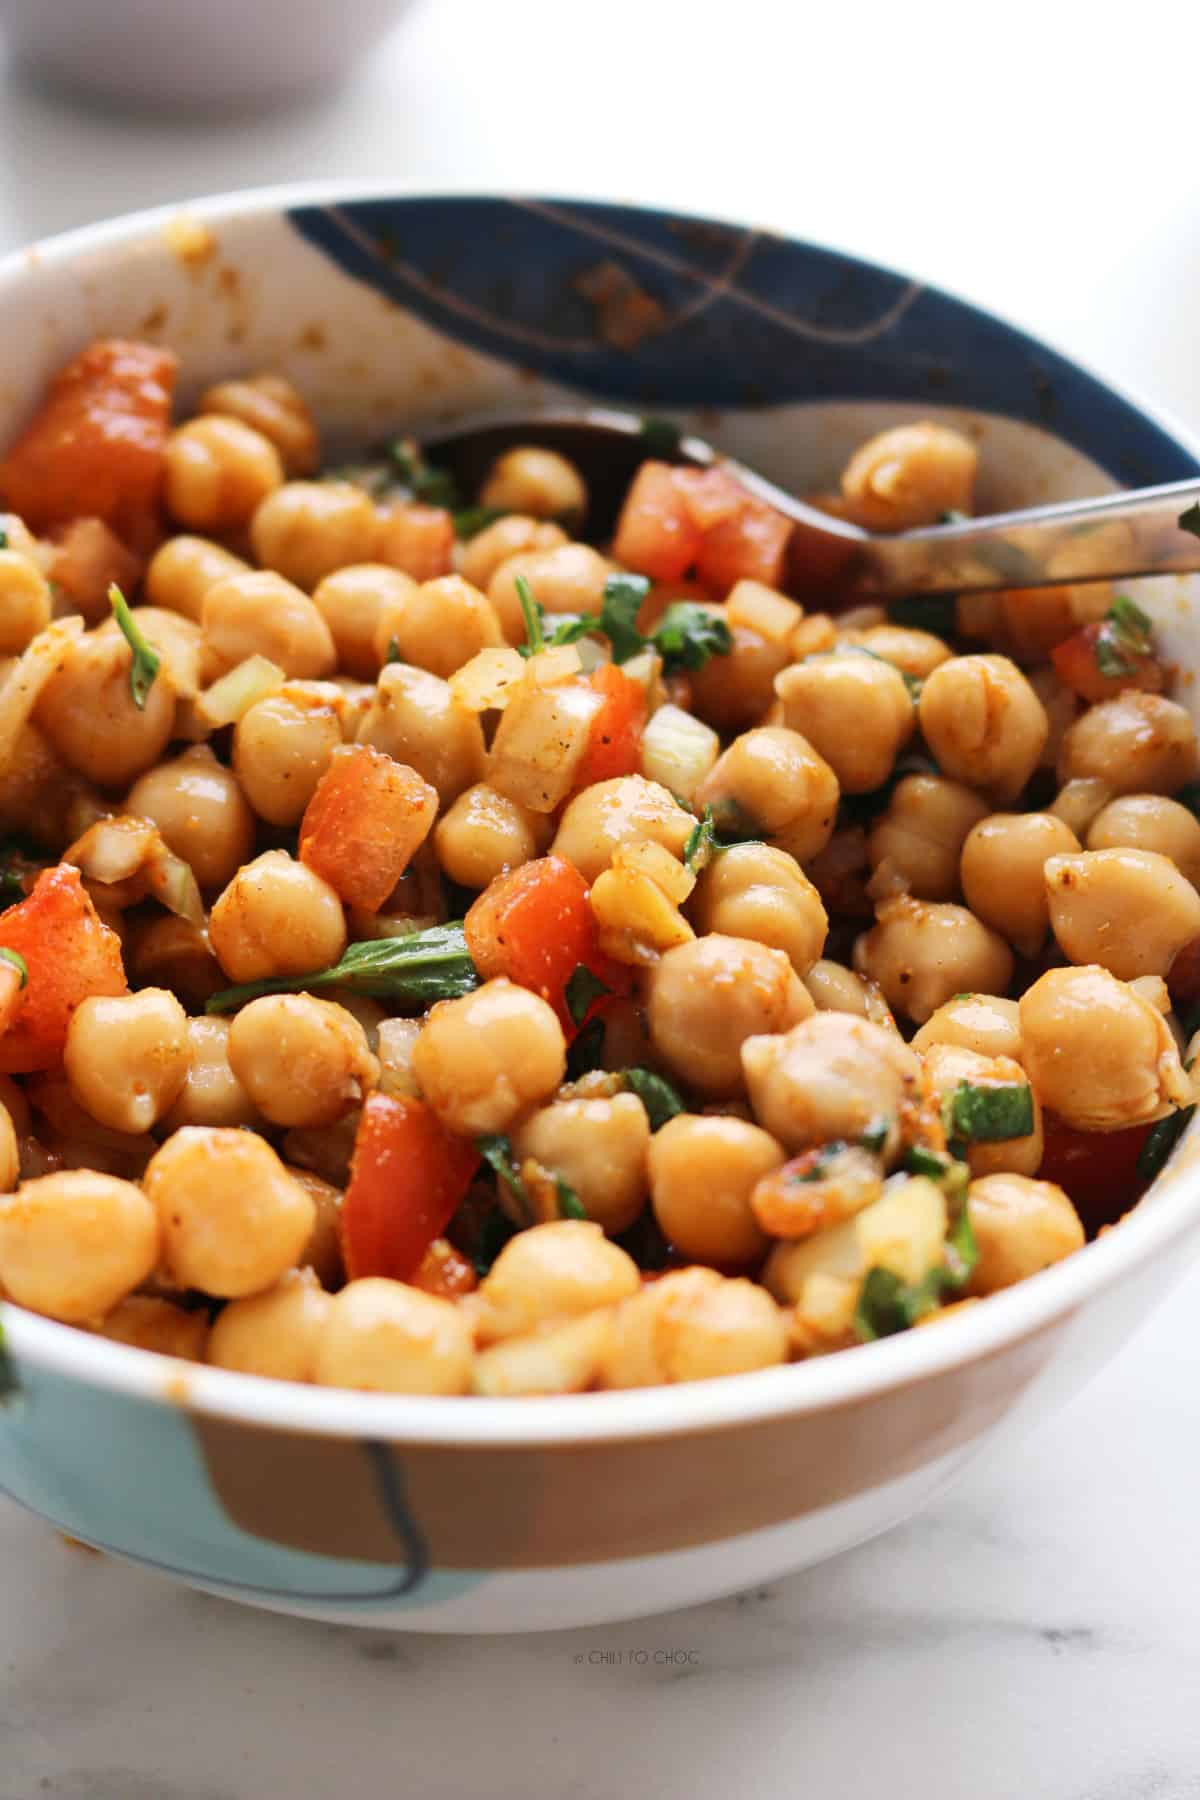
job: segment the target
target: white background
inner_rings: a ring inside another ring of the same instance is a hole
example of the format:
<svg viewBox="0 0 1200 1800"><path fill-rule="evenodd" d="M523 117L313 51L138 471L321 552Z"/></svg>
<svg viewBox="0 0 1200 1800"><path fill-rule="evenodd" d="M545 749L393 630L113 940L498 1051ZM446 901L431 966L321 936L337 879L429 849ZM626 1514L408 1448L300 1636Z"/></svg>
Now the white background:
<svg viewBox="0 0 1200 1800"><path fill-rule="evenodd" d="M1193 1275L1111 1370L1000 1468L980 1472L908 1530L767 1592L642 1625L526 1640L446 1641L358 1633L257 1616L73 1551L11 1509L0 1510L0 1800L254 1800L273 1795L599 1799L626 1795L815 1800L1177 1800L1200 1795L1200 1415L1196 1321L1200 1281ZM1190 12L1153 1L1114 15L1063 0L978 9L925 0L805 8L791 0L610 0L602 8L519 0L421 0L359 80L332 100L255 120L133 119L43 94L0 63L0 249L116 212L193 194L296 178L395 178L649 200L752 219L893 263L1007 313L1200 429L1200 365L1193 348L1200 294L1200 38ZM586 1658L639 1647L693 1651L687 1675Z"/></svg>

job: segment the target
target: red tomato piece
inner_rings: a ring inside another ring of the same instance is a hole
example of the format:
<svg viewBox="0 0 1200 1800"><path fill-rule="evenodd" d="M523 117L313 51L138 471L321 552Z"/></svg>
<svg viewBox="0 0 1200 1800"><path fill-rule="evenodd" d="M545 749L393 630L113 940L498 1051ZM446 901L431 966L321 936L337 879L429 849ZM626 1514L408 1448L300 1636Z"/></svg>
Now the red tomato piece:
<svg viewBox="0 0 1200 1800"><path fill-rule="evenodd" d="M660 462L648 461L640 466L624 501L612 547L614 557L627 568L660 581L678 581L695 562L702 544L702 533L687 504L685 494L675 478L682 472Z"/></svg>
<svg viewBox="0 0 1200 1800"><path fill-rule="evenodd" d="M470 907L465 920L466 946L482 978L505 977L541 996L553 1006L569 1039L577 1029L566 1002L566 986L576 968L583 963L610 987L625 992L631 976L601 953L585 881L569 859L553 855L526 863L508 874L497 877Z"/></svg>
<svg viewBox="0 0 1200 1800"><path fill-rule="evenodd" d="M748 495L746 489L721 466L706 469L678 468L672 471L674 482L683 497L686 508L701 534L705 535L726 520L738 514L747 505Z"/></svg>
<svg viewBox="0 0 1200 1800"><path fill-rule="evenodd" d="M29 972L22 1005L13 1025L0 1039L0 1070L21 1073L55 1067L61 1060L71 1016L81 1001L93 995L124 995L128 990L118 936L101 921L75 867L63 863L41 872L28 898L0 914L0 945L21 955Z"/></svg>
<svg viewBox="0 0 1200 1800"><path fill-rule="evenodd" d="M697 577L722 601L739 579L753 579L775 588L785 585L788 548L793 528L791 522L764 502L747 496L742 508L715 525L705 535L696 567Z"/></svg>
<svg viewBox="0 0 1200 1800"><path fill-rule="evenodd" d="M603 664L589 676L591 686L603 696L604 705L592 721L589 738L575 781L577 791L600 781L637 773L640 767L641 746L647 708L645 691L641 684L613 664Z"/></svg>
<svg viewBox="0 0 1200 1800"><path fill-rule="evenodd" d="M1108 621L1097 621L1084 626L1051 651L1051 661L1061 681L1089 703L1096 703L1128 690L1159 691L1163 684L1163 671L1153 655L1142 655L1122 644ZM1105 641L1110 644L1115 656L1129 665L1125 673L1105 675L1100 661Z"/></svg>
<svg viewBox="0 0 1200 1800"><path fill-rule="evenodd" d="M330 883L344 903L374 912L384 904L432 827L439 806L436 790L411 768L366 745L337 750L315 790L300 823L299 859Z"/></svg>
<svg viewBox="0 0 1200 1800"><path fill-rule="evenodd" d="M1137 1162L1152 1126L1140 1125L1109 1132L1085 1132L1075 1129L1047 1111L1044 1121L1045 1147L1037 1178L1060 1184L1075 1206L1090 1238L1103 1226L1115 1222L1134 1205L1147 1185L1137 1173Z"/></svg>
<svg viewBox="0 0 1200 1800"><path fill-rule="evenodd" d="M339 1216L339 1234L348 1280L375 1276L410 1282L465 1196L481 1157L472 1143L448 1133L425 1102L409 1098L396 1098L376 1093L369 1096L364 1105L356 1137L350 1177Z"/></svg>
<svg viewBox="0 0 1200 1800"><path fill-rule="evenodd" d="M173 353L154 346L117 340L94 342L55 376L41 406L0 465L0 495L35 533L79 517L99 518L136 549L146 548L158 536L158 512L177 363Z"/></svg>
<svg viewBox="0 0 1200 1800"><path fill-rule="evenodd" d="M412 1285L441 1298L452 1299L474 1290L479 1282L474 1266L445 1237L437 1237L429 1246L412 1278Z"/></svg>

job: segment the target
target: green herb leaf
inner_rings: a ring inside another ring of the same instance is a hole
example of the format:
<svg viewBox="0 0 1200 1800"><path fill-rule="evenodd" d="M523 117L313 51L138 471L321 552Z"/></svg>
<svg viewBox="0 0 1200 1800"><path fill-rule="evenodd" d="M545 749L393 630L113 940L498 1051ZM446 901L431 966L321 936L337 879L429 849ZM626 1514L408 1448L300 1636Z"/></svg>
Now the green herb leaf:
<svg viewBox="0 0 1200 1800"><path fill-rule="evenodd" d="M1180 528L1200 538L1200 501L1185 510L1179 517L1177 522Z"/></svg>
<svg viewBox="0 0 1200 1800"><path fill-rule="evenodd" d="M681 429L673 422L660 417L648 416L642 420L640 433L647 457L663 461L672 461L678 456L682 435Z"/></svg>
<svg viewBox="0 0 1200 1800"><path fill-rule="evenodd" d="M965 1188L947 1196L954 1210L943 1249L943 1261L916 1283L906 1284L891 1271L876 1266L868 1272L860 1288L854 1323L859 1336L866 1342L907 1329L936 1308L946 1294L962 1291L976 1264L978 1256Z"/></svg>
<svg viewBox="0 0 1200 1800"><path fill-rule="evenodd" d="M610 987L583 964L577 964L565 986L565 999L570 1017L577 1026L581 1025L594 1001L612 992Z"/></svg>
<svg viewBox="0 0 1200 1800"><path fill-rule="evenodd" d="M979 1087L962 1080L949 1099L947 1134L966 1143L1004 1141L1028 1136L1034 1129L1034 1114L1031 1087L1026 1083L1012 1083Z"/></svg>
<svg viewBox="0 0 1200 1800"><path fill-rule="evenodd" d="M890 622L944 637L951 635L956 631L956 597L947 593L903 598L891 603L889 611Z"/></svg>
<svg viewBox="0 0 1200 1800"><path fill-rule="evenodd" d="M1137 674L1138 657L1120 633L1103 623L1096 636L1093 646L1093 657L1099 672L1107 678L1116 679Z"/></svg>
<svg viewBox="0 0 1200 1800"><path fill-rule="evenodd" d="M846 1140L830 1140L816 1153L810 1165L802 1174L793 1175L789 1178L796 1184L810 1184L825 1179L835 1161L852 1146Z"/></svg>
<svg viewBox="0 0 1200 1800"><path fill-rule="evenodd" d="M639 653L648 641L637 628L636 620L650 589L650 582L642 576L618 572L608 577L604 588L598 629L609 638L615 663L621 664Z"/></svg>
<svg viewBox="0 0 1200 1800"><path fill-rule="evenodd" d="M552 634L546 641L546 647L550 648L573 644L588 636L596 635L600 628L597 620L594 616L585 614L575 618L564 619L554 630Z"/></svg>
<svg viewBox="0 0 1200 1800"><path fill-rule="evenodd" d="M543 626L543 610L535 601L527 578L523 575L517 575L514 582L526 629L526 644L519 647L521 654L526 657L539 653L545 646Z"/></svg>
<svg viewBox="0 0 1200 1800"><path fill-rule="evenodd" d="M656 1132L672 1118L685 1110L683 1101L677 1091L665 1078L646 1068L635 1067L624 1071L623 1079L627 1090L634 1093L641 1100L649 1119L651 1131Z"/></svg>
<svg viewBox="0 0 1200 1800"><path fill-rule="evenodd" d="M939 525L958 525L971 522L971 515L960 509L954 508L947 508L940 513L938 521Z"/></svg>
<svg viewBox="0 0 1200 1800"><path fill-rule="evenodd" d="M603 1053L605 1034L604 1020L596 1017L583 1027L571 1044L567 1053L566 1076L568 1081L576 1081L600 1067Z"/></svg>
<svg viewBox="0 0 1200 1800"><path fill-rule="evenodd" d="M0 526L0 550L7 549L9 544L8 532Z"/></svg>
<svg viewBox="0 0 1200 1800"><path fill-rule="evenodd" d="M389 938L352 943L336 965L306 974L275 977L233 987L214 994L205 1005L208 1013L227 1013L267 993L311 991L342 986L355 993L423 1008L441 999L460 997L478 986L478 977L467 949L461 921Z"/></svg>
<svg viewBox="0 0 1200 1800"><path fill-rule="evenodd" d="M1148 1133L1138 1157L1136 1168L1138 1179L1147 1183L1154 1180L1164 1166L1187 1127L1195 1111L1195 1106L1188 1106L1172 1113L1155 1123Z"/></svg>
<svg viewBox="0 0 1200 1800"><path fill-rule="evenodd" d="M528 1192L515 1166L509 1139L502 1134L486 1134L475 1139L476 1147L484 1161L492 1168L500 1182L505 1186L516 1202L524 1218L531 1225L534 1221L534 1211Z"/></svg>
<svg viewBox="0 0 1200 1800"><path fill-rule="evenodd" d="M438 469L426 462L417 445L411 439L398 439L388 446L388 454L397 471L415 499L429 505L444 508L453 512L461 507L461 499L453 476L446 471Z"/></svg>
<svg viewBox="0 0 1200 1800"><path fill-rule="evenodd" d="M891 1127L892 1121L884 1116L872 1121L859 1140L863 1148L877 1155L884 1149Z"/></svg>
<svg viewBox="0 0 1200 1800"><path fill-rule="evenodd" d="M700 873L715 856L741 844L763 842L756 825L733 801L706 806L702 817L693 828L685 842L683 856L685 866L694 873Z"/></svg>
<svg viewBox="0 0 1200 1800"><path fill-rule="evenodd" d="M404 661L396 636L392 635L388 641L385 664L399 663Z"/></svg>
<svg viewBox="0 0 1200 1800"><path fill-rule="evenodd" d="M560 1176L556 1176L555 1185L559 1203L560 1216L564 1218L585 1220L588 1216L586 1209L575 1190Z"/></svg>
<svg viewBox="0 0 1200 1800"><path fill-rule="evenodd" d="M1117 596L1106 616L1127 636L1149 641L1153 628L1153 621L1129 596Z"/></svg>
<svg viewBox="0 0 1200 1800"><path fill-rule="evenodd" d="M478 506L457 509L452 516L456 539L463 542L469 541L485 529L499 520L510 515L506 509Z"/></svg>
<svg viewBox="0 0 1200 1800"><path fill-rule="evenodd" d="M129 680L133 701L138 710L144 709L148 695L161 667L161 658L144 637L119 587L115 583L109 585L108 598L118 625L132 652Z"/></svg>
<svg viewBox="0 0 1200 1800"><path fill-rule="evenodd" d="M732 635L725 621L696 602L680 601L668 606L651 640L663 659L664 672L671 673L679 670L696 671L702 669L714 655L728 655L733 647Z"/></svg>
<svg viewBox="0 0 1200 1800"><path fill-rule="evenodd" d="M20 976L20 989L24 989L28 984L28 969L24 958L16 951L6 947L0 947L0 959L15 968Z"/></svg>
<svg viewBox="0 0 1200 1800"><path fill-rule="evenodd" d="M495 1206L485 1217L480 1229L473 1262L476 1272L481 1278L488 1273L505 1244L515 1235L518 1229L500 1206Z"/></svg>

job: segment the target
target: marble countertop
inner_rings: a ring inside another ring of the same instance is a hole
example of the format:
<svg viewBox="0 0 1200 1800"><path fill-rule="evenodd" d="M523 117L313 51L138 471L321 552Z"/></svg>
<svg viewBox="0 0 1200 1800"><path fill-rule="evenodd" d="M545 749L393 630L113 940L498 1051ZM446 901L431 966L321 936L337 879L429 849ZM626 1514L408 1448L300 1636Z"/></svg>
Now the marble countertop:
<svg viewBox="0 0 1200 1800"><path fill-rule="evenodd" d="M307 1800L404 1792L426 1800L643 1797L938 1800L1180 1800L1200 1796L1200 1506L1200 1385L1195 1378L1199 1269L1082 1396L994 1467L979 1466L918 1521L829 1565L734 1599L632 1625L526 1638L464 1640L369 1633L256 1614L68 1547L38 1522L0 1503L0 1800ZM915 0L880 17L849 7L842 17L745 0L720 31L704 27L696 0L607 0L603 31L542 0L421 0L357 84L321 104L248 122L124 118L40 92L0 61L0 248L134 206L264 181L339 176L627 196L743 215L922 272L1021 320L1200 428L1200 365L1193 348L1200 275L1200 165L1194 155L1195 73L1172 8L1142 0L1137 31L1107 32L1079 8L1012 0L985 44L948 0Z"/></svg>

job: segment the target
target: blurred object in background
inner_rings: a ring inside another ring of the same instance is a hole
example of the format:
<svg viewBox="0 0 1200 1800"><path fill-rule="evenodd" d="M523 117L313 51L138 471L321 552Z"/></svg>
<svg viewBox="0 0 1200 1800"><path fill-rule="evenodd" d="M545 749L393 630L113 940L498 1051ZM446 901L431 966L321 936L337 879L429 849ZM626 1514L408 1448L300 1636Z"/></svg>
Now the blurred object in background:
<svg viewBox="0 0 1200 1800"><path fill-rule="evenodd" d="M411 0L340 0L332 9L326 0L0 0L0 25L12 54L34 74L98 99L146 107L226 110L287 102L332 88L379 43Z"/></svg>

